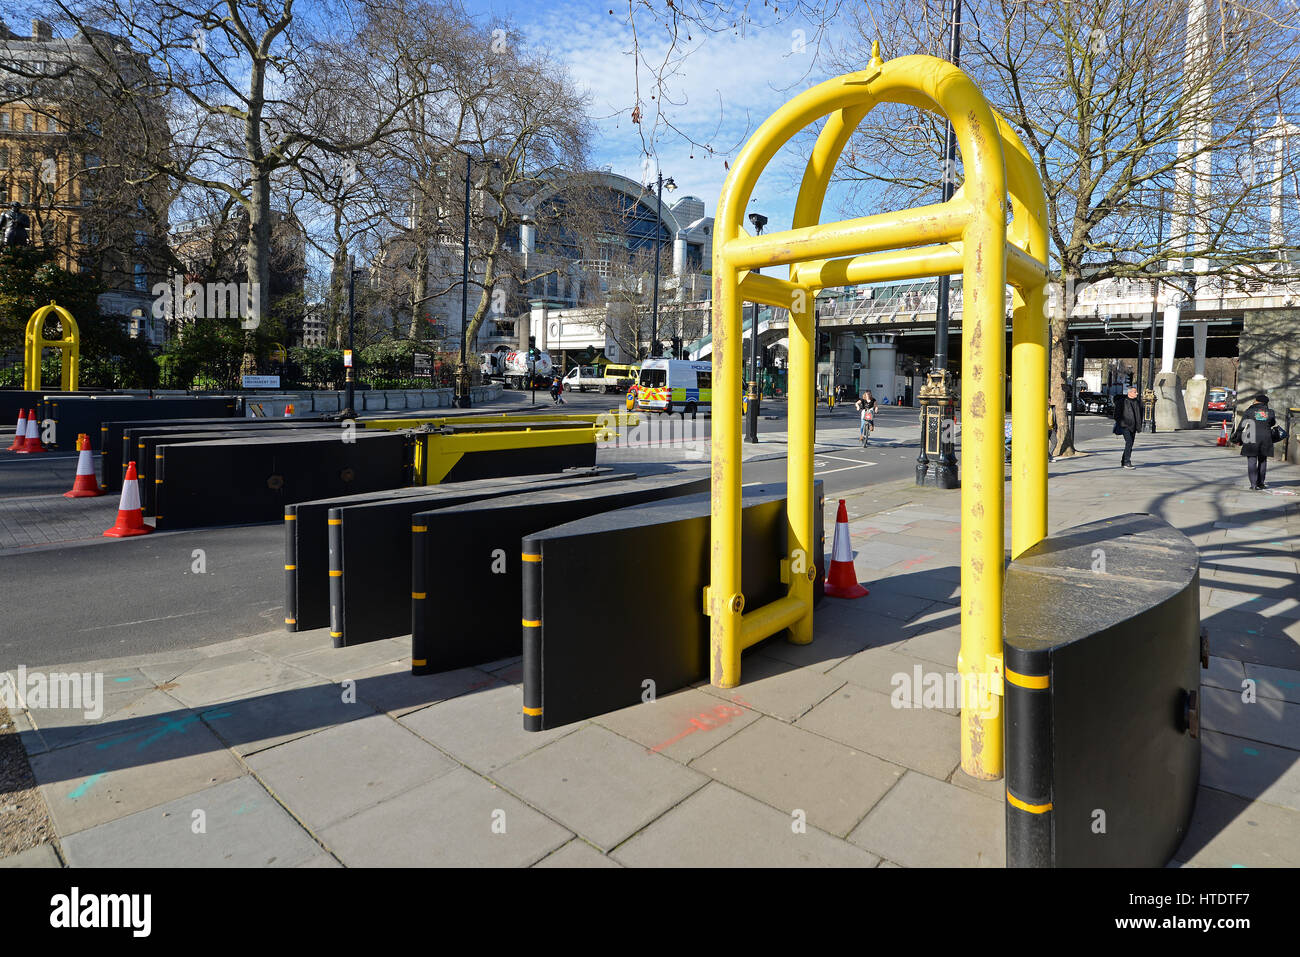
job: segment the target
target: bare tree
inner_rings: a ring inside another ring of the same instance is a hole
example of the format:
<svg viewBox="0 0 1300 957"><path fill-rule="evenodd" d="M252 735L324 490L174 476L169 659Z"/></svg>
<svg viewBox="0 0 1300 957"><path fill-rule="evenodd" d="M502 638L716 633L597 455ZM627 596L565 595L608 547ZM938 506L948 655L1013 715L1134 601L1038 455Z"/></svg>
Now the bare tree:
<svg viewBox="0 0 1300 957"><path fill-rule="evenodd" d="M1271 162L1272 150L1300 107L1300 60L1294 46L1300 12L1283 1L1250 6L1226 0L1210 5L1208 0L1098 0L1094 3L987 0L967 5L961 66L1020 135L1039 171L1048 201L1051 270L1067 301L1051 322L1051 402L1065 408L1067 334L1071 302L1083 283L1127 277L1177 284L1245 281L1272 273L1297 249L1296 232L1272 214L1278 187L1290 164ZM906 206L936 201L942 174L943 121L913 109L893 107L874 111L848 148L841 175L851 185L847 207ZM852 40L835 54L844 69L859 68L871 40L878 39L887 57L922 52L945 56L947 22L935 0L920 9L902 0L885 0L872 18L852 15ZM1073 436L1066 433L1059 454L1073 454Z"/></svg>

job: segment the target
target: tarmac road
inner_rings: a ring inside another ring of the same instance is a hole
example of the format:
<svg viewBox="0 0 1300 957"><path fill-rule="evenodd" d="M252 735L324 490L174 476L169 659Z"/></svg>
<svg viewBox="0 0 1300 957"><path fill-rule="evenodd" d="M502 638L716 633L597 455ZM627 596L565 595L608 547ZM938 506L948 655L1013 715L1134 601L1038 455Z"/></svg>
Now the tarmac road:
<svg viewBox="0 0 1300 957"><path fill-rule="evenodd" d="M0 630L0 669L144 654L192 647L283 628L283 527L278 524L164 532L125 540L106 539L12 550L0 555L0 576L7 605ZM918 439L916 409L883 409L872 445L864 450L858 446L856 419L851 410L819 417L815 472L825 483L828 510L837 498L850 490L914 475ZM74 456L59 456L47 462L17 465L0 471L0 497L46 493L51 482L61 491L68 487ZM751 458L743 467L744 482L785 480L785 444L772 442L771 457ZM648 450L630 461L670 461L683 467L706 468L707 453L689 462L678 449L659 454ZM612 396L569 396L566 411L610 408ZM1096 416L1080 416L1076 422L1083 437L1109 432L1110 420ZM783 414L761 423L759 435L785 433ZM206 571L195 572L196 549L202 551ZM39 488L18 487L23 478L33 479ZM598 462L623 458L601 455ZM775 403L768 412L784 413Z"/></svg>

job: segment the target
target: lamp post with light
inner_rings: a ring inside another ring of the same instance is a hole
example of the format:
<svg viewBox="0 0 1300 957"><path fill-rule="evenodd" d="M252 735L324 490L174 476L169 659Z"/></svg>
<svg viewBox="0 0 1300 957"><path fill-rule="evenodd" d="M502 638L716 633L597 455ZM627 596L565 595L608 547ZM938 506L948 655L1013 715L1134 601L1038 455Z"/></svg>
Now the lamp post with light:
<svg viewBox="0 0 1300 957"><path fill-rule="evenodd" d="M665 187L672 191L676 189L676 182L670 177L665 179L659 170L656 179L657 205L657 216L655 226L654 281L652 300L651 357L659 357L662 351L657 336L658 302L659 296L661 243L662 233L662 194Z"/></svg>

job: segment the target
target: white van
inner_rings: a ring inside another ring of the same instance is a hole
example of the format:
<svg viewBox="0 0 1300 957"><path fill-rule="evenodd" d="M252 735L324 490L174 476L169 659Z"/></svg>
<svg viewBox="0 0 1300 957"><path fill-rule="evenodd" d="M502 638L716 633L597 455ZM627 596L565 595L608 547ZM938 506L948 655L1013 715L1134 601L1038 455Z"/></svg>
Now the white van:
<svg viewBox="0 0 1300 957"><path fill-rule="evenodd" d="M711 362L653 358L642 361L636 389L635 407L644 410L671 413L675 411L693 415L698 411L710 411L712 402Z"/></svg>

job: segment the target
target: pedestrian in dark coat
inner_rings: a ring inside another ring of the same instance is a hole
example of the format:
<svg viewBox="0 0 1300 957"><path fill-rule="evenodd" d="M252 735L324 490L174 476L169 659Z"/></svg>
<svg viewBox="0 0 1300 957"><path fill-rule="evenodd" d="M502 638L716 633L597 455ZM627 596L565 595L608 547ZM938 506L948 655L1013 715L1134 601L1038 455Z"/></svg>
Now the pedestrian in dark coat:
<svg viewBox="0 0 1300 957"><path fill-rule="evenodd" d="M1125 446L1120 465L1127 469L1135 469L1130 460L1136 432L1141 428L1143 416L1140 402L1137 397L1137 386L1130 386L1126 395L1118 398L1115 405L1115 433L1124 436Z"/></svg>
<svg viewBox="0 0 1300 957"><path fill-rule="evenodd" d="M1247 458L1248 480L1252 489L1259 490L1267 489L1265 482L1267 461L1274 451L1273 429L1276 425L1275 413L1268 406L1268 397L1262 393L1254 395L1252 403L1246 410L1232 436L1231 441L1242 446L1241 454Z"/></svg>

